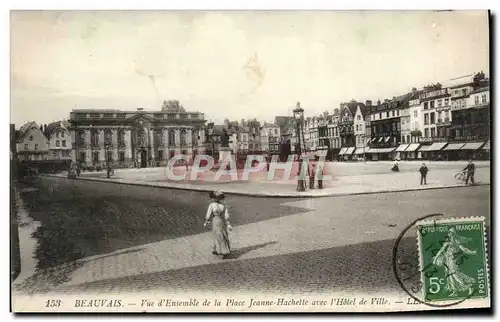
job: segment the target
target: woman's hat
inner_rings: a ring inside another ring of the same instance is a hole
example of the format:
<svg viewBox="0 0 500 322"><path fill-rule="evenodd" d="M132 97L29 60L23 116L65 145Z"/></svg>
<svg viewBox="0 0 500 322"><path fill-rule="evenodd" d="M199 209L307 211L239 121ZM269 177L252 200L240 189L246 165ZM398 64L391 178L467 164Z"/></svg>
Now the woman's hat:
<svg viewBox="0 0 500 322"><path fill-rule="evenodd" d="M216 191L215 194L215 199L219 200L223 200L225 197L223 192L221 191Z"/></svg>

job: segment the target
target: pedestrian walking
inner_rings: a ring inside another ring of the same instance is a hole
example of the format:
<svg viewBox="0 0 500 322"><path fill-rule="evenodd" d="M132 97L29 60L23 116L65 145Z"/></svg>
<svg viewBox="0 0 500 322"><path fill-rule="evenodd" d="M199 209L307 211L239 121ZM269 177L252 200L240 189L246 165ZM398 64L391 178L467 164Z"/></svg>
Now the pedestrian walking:
<svg viewBox="0 0 500 322"><path fill-rule="evenodd" d="M465 174L467 175L466 177L465 184L468 184L470 178L471 184L474 184L474 182L475 166L471 159L469 159L469 162L468 165L462 170L467 173Z"/></svg>
<svg viewBox="0 0 500 322"><path fill-rule="evenodd" d="M429 170L425 164L426 163L422 163L422 165L420 169L419 168L420 175L421 173L421 178L420 182L421 186L422 184L426 185L426 177Z"/></svg>
<svg viewBox="0 0 500 322"><path fill-rule="evenodd" d="M316 170L316 166L314 162L315 161L310 161L309 164L309 187L310 189L314 189L314 185Z"/></svg>
<svg viewBox="0 0 500 322"><path fill-rule="evenodd" d="M319 162L317 165L316 169L316 173L318 173L318 189L323 189L323 184L324 166L324 162Z"/></svg>
<svg viewBox="0 0 500 322"><path fill-rule="evenodd" d="M220 254L224 259L231 253L228 230L232 230L229 220L229 213L226 206L222 201L226 198L222 192L218 191L213 194L213 202L210 203L208 207L204 225L206 227L211 224L213 236L213 249L212 253L219 256Z"/></svg>

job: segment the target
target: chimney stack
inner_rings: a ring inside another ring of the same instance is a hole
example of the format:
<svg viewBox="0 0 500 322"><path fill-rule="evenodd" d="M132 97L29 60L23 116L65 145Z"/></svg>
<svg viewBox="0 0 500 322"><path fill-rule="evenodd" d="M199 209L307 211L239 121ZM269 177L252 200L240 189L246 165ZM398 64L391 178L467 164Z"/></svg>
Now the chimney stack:
<svg viewBox="0 0 500 322"><path fill-rule="evenodd" d="M372 101L370 100L366 100L366 104L364 104L368 107L371 107L372 105Z"/></svg>

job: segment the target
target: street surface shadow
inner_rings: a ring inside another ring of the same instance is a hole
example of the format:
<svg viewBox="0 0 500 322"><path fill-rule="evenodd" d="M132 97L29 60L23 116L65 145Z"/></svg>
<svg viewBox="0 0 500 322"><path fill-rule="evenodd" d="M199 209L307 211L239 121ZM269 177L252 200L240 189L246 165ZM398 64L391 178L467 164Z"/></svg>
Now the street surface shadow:
<svg viewBox="0 0 500 322"><path fill-rule="evenodd" d="M90 262L109 257L139 252L143 250L143 248L138 249L127 250L86 260L81 260L68 263L55 267L51 267L47 269L39 269L31 276L21 283L15 286L16 291L26 294L45 293L62 284L70 281L72 273L86 264Z"/></svg>
<svg viewBox="0 0 500 322"><path fill-rule="evenodd" d="M161 290L176 292L194 291L255 292L261 293L270 292L293 294L345 291L350 293L360 291L365 292L402 291L392 270L392 255L395 239L386 240L348 245L311 251L240 260L222 260L218 263L119 278L102 280L57 290L56 292L66 293L79 292L83 289L89 292L107 292L112 289L121 293L142 291ZM410 237L401 240L399 250L405 254L411 254L417 250L416 238ZM417 258L410 264L418 268Z"/></svg>
<svg viewBox="0 0 500 322"><path fill-rule="evenodd" d="M110 253L118 250L139 246L164 240L188 236L207 232L203 225L210 196L205 192L187 191L99 182L84 181L50 177L40 177L34 184L39 191L35 193L25 194L26 209L31 217L42 224L34 236L38 241L36 256L40 269L56 266L91 256ZM231 217L231 222L236 226L311 211L309 209L282 205L299 199L279 198L259 198L227 195L226 200Z"/></svg>
<svg viewBox="0 0 500 322"><path fill-rule="evenodd" d="M237 259L245 254L257 249L262 248L263 248L270 245L277 244L276 240L271 242L268 242L260 244L250 246L237 249L231 250L231 252L227 257L226 255L226 259Z"/></svg>

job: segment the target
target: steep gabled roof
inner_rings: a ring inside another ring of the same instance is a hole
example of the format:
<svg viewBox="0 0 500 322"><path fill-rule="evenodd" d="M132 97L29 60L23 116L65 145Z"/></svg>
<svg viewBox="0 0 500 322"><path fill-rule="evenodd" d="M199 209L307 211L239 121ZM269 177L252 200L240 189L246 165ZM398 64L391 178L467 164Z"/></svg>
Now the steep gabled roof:
<svg viewBox="0 0 500 322"><path fill-rule="evenodd" d="M21 127L18 132L17 139L18 142L23 140L22 139L33 129L35 129L43 133L35 121L31 121L26 123L22 126Z"/></svg>

